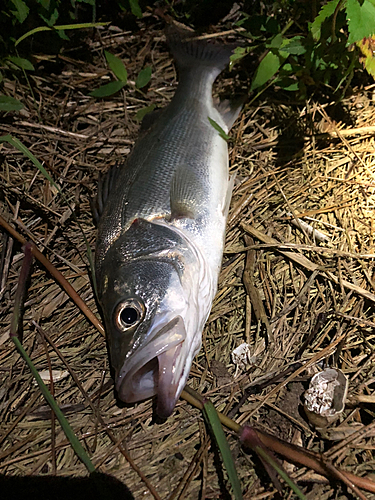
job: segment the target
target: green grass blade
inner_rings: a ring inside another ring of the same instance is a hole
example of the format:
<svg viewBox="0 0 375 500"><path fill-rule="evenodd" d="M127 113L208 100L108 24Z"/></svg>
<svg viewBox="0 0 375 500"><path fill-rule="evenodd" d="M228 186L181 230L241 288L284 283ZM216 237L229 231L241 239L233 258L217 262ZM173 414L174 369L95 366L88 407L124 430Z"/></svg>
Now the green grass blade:
<svg viewBox="0 0 375 500"><path fill-rule="evenodd" d="M235 500L243 500L241 485L237 473L234 461L229 446L216 410L210 401L203 401L203 415L213 434L221 453L224 465L227 471L228 475L233 491Z"/></svg>
<svg viewBox="0 0 375 500"><path fill-rule="evenodd" d="M44 31L53 31L79 29L93 28L110 24L110 22L100 22L98 23L85 23L65 25L60 25L51 27L45 26L41 26L33 29L29 31L16 40L15 45L16 46L22 41L28 37L36 33Z"/></svg>
<svg viewBox="0 0 375 500"><path fill-rule="evenodd" d="M60 194L62 194L61 190L55 183L49 174L42 165L37 159L28 149L23 143L10 135L0 137L0 143L7 142L21 152L32 161L32 162L41 172L52 185L58 190Z"/></svg>
<svg viewBox="0 0 375 500"><path fill-rule="evenodd" d="M218 131L220 136L226 141L230 140L230 138L225 132L219 124L214 120L209 117L208 118L208 119L211 125L214 129Z"/></svg>
<svg viewBox="0 0 375 500"><path fill-rule="evenodd" d="M280 468L276 461L274 461L270 455L265 452L264 449L259 446L255 446L254 450L258 455L262 457L265 461L271 465L280 476L289 486L296 494L301 500L306 500L306 497L297 486L289 477L285 472L285 471Z"/></svg>
<svg viewBox="0 0 375 500"><path fill-rule="evenodd" d="M14 309L11 321L10 337L21 355L27 364L35 379L44 397L56 416L63 429L64 433L71 444L75 452L91 474L96 470L94 466L85 451L53 397L44 383L28 355L24 349L18 335L20 329L21 317L27 286L27 281L30 274L33 258L31 248L31 244L27 243L24 248L24 258L22 264L21 271L19 276L17 289L15 294Z"/></svg>
<svg viewBox="0 0 375 500"><path fill-rule="evenodd" d="M77 437L74 433L65 417L43 381L28 355L24 349L20 341L17 337L13 336L11 337L19 352L27 364L35 379L44 397L56 416L66 436L75 452L90 473L94 472L96 470L87 454Z"/></svg>

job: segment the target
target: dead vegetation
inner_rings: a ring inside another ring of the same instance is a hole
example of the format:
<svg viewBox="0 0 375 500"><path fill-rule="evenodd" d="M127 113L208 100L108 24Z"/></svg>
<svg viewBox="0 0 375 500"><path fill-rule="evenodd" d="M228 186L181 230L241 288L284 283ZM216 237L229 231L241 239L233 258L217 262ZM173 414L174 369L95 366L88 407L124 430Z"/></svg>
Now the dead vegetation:
<svg viewBox="0 0 375 500"><path fill-rule="evenodd" d="M230 213L219 289L203 337L203 348L194 363L188 385L211 399L216 408L241 424L248 423L309 450L323 453L327 461L361 477L374 471L374 322L375 90L374 86L356 92L340 104L342 120L332 118L332 106L310 102L298 105L261 99L246 108L232 132L231 169L238 172ZM115 28L101 30L88 42L93 61L87 64L72 51L52 61L37 55L40 67L28 85L5 81L5 92L25 102L26 108L16 115L6 116L0 125L0 133L15 136L41 161L64 195L65 199L22 154L7 145L1 144L0 199L1 214L25 237L35 242L40 250L61 271L90 308L97 314L82 229L92 249L96 238L89 202L96 189L98 175L115 163L124 161L137 135L136 111L154 102L158 108L168 103L175 89L176 74L161 31L146 29L134 35ZM162 425L154 421L152 401L127 406L114 400L104 337L90 324L42 265L34 264L23 320L23 344L39 371L57 370L51 390L98 469L123 481L137 498L224 498L224 482L200 412L181 400L172 416ZM2 233L3 268L0 309L0 473L8 475L86 475L85 467L77 460L60 427L56 424L24 364L8 339L9 325L22 255L21 246ZM303 394L312 375L326 364L340 367L349 379L348 404L342 418L323 437L310 428L302 410ZM276 494L254 456L245 453L235 437L229 438L246 499L271 498ZM123 58L131 81L124 91L107 100L94 100L87 93L112 78L101 54L104 48ZM347 488L332 484L308 470L286 465L288 471L310 498L350 498ZM153 77L147 90L137 91L133 82L145 63L152 64ZM235 367L230 353L244 341L251 346L246 367ZM219 86L227 90L237 84L236 92L248 85L233 79L235 72L223 74Z"/></svg>

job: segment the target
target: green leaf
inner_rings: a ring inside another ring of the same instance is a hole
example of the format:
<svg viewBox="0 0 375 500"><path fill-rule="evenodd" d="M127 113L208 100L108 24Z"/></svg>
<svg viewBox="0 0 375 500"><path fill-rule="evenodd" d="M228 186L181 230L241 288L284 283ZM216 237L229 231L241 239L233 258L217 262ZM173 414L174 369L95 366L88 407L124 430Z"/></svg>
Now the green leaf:
<svg viewBox="0 0 375 500"><path fill-rule="evenodd" d="M235 500L242 500L243 496L242 495L241 485L238 477L235 465L228 442L226 438L220 421L216 410L210 401L205 401L203 404L203 414L206 421L210 428L221 453L224 465L226 469L233 491Z"/></svg>
<svg viewBox="0 0 375 500"><path fill-rule="evenodd" d="M277 85L281 87L283 90L290 91L297 91L299 88L299 82L291 78L285 77L287 78L282 78L277 80Z"/></svg>
<svg viewBox="0 0 375 500"><path fill-rule="evenodd" d="M280 33L276 35L267 46L268 48L275 49L279 49L284 41L283 37L281 33Z"/></svg>
<svg viewBox="0 0 375 500"><path fill-rule="evenodd" d="M29 13L29 8L26 3L22 0L11 0L16 9L16 11L11 11L19 22L23 23L27 17Z"/></svg>
<svg viewBox="0 0 375 500"><path fill-rule="evenodd" d="M31 70L33 71L35 69L32 63L27 59L19 57L11 56L9 56L8 59L9 60L14 64L20 68L26 70Z"/></svg>
<svg viewBox="0 0 375 500"><path fill-rule="evenodd" d="M140 71L136 80L136 86L138 89L142 88L148 84L151 78L152 70L151 66L147 66Z"/></svg>
<svg viewBox="0 0 375 500"><path fill-rule="evenodd" d="M70 40L70 38L66 35L64 30L56 30L60 38L64 40Z"/></svg>
<svg viewBox="0 0 375 500"><path fill-rule="evenodd" d="M38 2L45 10L49 10L50 6L50 0L38 0Z"/></svg>
<svg viewBox="0 0 375 500"><path fill-rule="evenodd" d="M136 119L137 121L141 121L144 117L145 116L150 113L155 109L155 104L150 104L152 105L143 108L137 111L136 115Z"/></svg>
<svg viewBox="0 0 375 500"><path fill-rule="evenodd" d="M230 138L217 122L212 119L209 116L208 119L213 128L218 131L220 136L226 141L230 140Z"/></svg>
<svg viewBox="0 0 375 500"><path fill-rule="evenodd" d="M142 11L139 5L138 0L129 0L129 2L132 14L139 18L142 18Z"/></svg>
<svg viewBox="0 0 375 500"><path fill-rule="evenodd" d="M249 53L250 49L250 47L236 47L230 57L230 64L229 66L231 70L235 62L237 62L243 58Z"/></svg>
<svg viewBox="0 0 375 500"><path fill-rule="evenodd" d="M373 57L367 57L364 62L364 64L365 68L370 75L374 78L375 78L375 58Z"/></svg>
<svg viewBox="0 0 375 500"><path fill-rule="evenodd" d="M109 66L112 71L119 80L125 83L127 83L127 71L121 59L105 50L105 56Z"/></svg>
<svg viewBox="0 0 375 500"><path fill-rule="evenodd" d="M297 55L301 55L305 53L306 53L306 49L303 43L304 41L304 37L300 36L296 36L292 38L284 40L281 46L282 51L288 54Z"/></svg>
<svg viewBox="0 0 375 500"><path fill-rule="evenodd" d="M4 112L13 111L18 111L22 109L23 109L24 105L18 100L14 98L8 96L4 96L0 95L0 111L6 111Z"/></svg>
<svg viewBox="0 0 375 500"><path fill-rule="evenodd" d="M321 34L321 26L324 21L333 14L340 0L332 0L325 4L321 9L318 15L310 26L310 31L315 41L319 41Z"/></svg>
<svg viewBox="0 0 375 500"><path fill-rule="evenodd" d="M346 11L349 32L348 45L375 34L375 5L369 0L364 0L362 4L357 0L347 0Z"/></svg>
<svg viewBox="0 0 375 500"><path fill-rule="evenodd" d="M59 13L56 7L52 13L51 13L49 18L46 17L40 13L39 14L40 17L45 21L48 26L53 27L57 20L59 16Z"/></svg>
<svg viewBox="0 0 375 500"><path fill-rule="evenodd" d="M259 87L260 87L273 77L277 72L285 59L280 54L276 54L270 51L266 55L260 63L255 73L254 78L251 85L250 90L254 90Z"/></svg>
<svg viewBox="0 0 375 500"><path fill-rule="evenodd" d="M114 81L100 87L89 93L90 96L95 97L101 98L110 96L116 93L120 90L126 85L124 82L120 81Z"/></svg>

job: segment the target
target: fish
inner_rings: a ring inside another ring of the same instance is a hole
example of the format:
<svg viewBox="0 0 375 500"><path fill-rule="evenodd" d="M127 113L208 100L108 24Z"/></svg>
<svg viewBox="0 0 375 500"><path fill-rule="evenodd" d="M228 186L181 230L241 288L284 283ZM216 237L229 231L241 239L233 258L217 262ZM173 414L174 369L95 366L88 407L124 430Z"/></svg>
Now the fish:
<svg viewBox="0 0 375 500"><path fill-rule="evenodd" d="M171 102L164 108L146 116L142 124L140 135L125 163L111 169L98 190L99 221L95 257L95 269L98 299L103 313L111 364L114 372L115 386L119 399L127 403L133 403L157 396L156 413L163 418L170 416L187 381L193 360L201 347L203 329L209 315L217 288L223 253L226 223L232 192L234 179L229 173L228 145L221 131L228 133L240 112L242 104L231 105L227 100L215 106L212 95L212 87L216 78L228 65L234 47L195 39L194 33L171 29L167 39L179 73L179 82Z"/></svg>

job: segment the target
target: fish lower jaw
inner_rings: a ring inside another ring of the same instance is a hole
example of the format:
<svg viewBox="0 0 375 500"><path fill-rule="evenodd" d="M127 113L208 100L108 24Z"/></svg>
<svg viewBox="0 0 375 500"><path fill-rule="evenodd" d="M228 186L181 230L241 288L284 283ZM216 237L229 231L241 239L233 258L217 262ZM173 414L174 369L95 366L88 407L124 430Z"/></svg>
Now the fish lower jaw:
<svg viewBox="0 0 375 500"><path fill-rule="evenodd" d="M148 361L137 369L119 376L116 382L116 388L120 399L127 403L135 403L152 397L157 395L157 405L156 412L161 418L166 418L172 414L176 403L184 386L182 379L185 375L184 362L178 359L181 351L182 343L165 351Z"/></svg>
<svg viewBox="0 0 375 500"><path fill-rule="evenodd" d="M155 357L146 363L133 374L120 375L116 381L116 388L120 399L127 403L133 403L147 399L154 396L157 391L157 370L158 366L157 359Z"/></svg>

